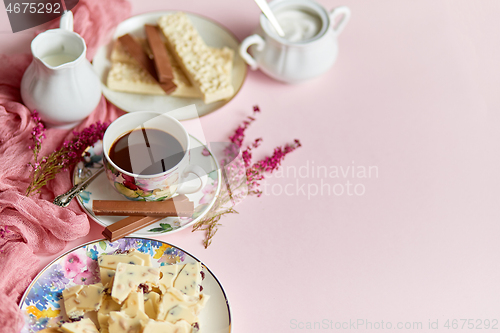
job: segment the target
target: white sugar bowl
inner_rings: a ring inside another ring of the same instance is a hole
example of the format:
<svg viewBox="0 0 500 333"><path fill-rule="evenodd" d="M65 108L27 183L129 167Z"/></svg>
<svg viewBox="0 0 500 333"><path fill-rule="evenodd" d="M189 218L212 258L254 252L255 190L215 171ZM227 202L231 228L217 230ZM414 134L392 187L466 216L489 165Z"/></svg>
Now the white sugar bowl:
<svg viewBox="0 0 500 333"><path fill-rule="evenodd" d="M310 0L274 0L269 4L272 10L285 33L285 37L280 37L265 16L261 13L260 20L260 26L257 33L248 37L241 43L239 51L241 56L253 70L259 69L274 79L288 83L298 83L321 75L328 71L335 62L338 54L338 46L337 39L349 20L351 13L348 7L342 6L329 11L319 4ZM247 53L250 46L251 54Z"/></svg>

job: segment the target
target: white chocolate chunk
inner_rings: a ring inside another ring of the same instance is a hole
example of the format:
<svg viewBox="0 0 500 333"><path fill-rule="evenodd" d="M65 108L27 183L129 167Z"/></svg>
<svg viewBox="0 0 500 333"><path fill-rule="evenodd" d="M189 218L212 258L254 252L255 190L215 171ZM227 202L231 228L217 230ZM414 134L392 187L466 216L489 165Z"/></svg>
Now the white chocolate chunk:
<svg viewBox="0 0 500 333"><path fill-rule="evenodd" d="M135 265L144 265L144 260L137 256L132 255L129 253L127 254L105 255L101 255L98 260L99 267L101 267L109 269L116 270L118 263L125 263Z"/></svg>
<svg viewBox="0 0 500 333"><path fill-rule="evenodd" d="M97 316L100 327L102 333L103 329L107 329L108 327L109 313L113 311L120 311L121 307L121 305L117 303L112 299L110 295L105 295L102 304L97 313Z"/></svg>
<svg viewBox="0 0 500 333"><path fill-rule="evenodd" d="M151 266L151 258L148 254L140 252L135 249L131 249L129 253L113 255L108 255L104 254L99 257L99 260L101 283L105 286L111 287L116 269L116 265L120 262L139 265L146 266Z"/></svg>
<svg viewBox="0 0 500 333"><path fill-rule="evenodd" d="M151 320L145 325L143 333L191 333L191 326L185 320L180 320L174 324L169 322L164 322Z"/></svg>
<svg viewBox="0 0 500 333"><path fill-rule="evenodd" d="M162 293L165 293L167 289L172 288L179 272L179 268L183 269L181 268L185 265L177 265L173 264L175 265L169 265L161 266L160 269L160 275L161 277L159 281L159 287Z"/></svg>
<svg viewBox="0 0 500 333"><path fill-rule="evenodd" d="M76 322L70 322L64 323L61 327L61 328L63 332L72 333L99 333L99 331L91 320L87 318L86 318Z"/></svg>
<svg viewBox="0 0 500 333"><path fill-rule="evenodd" d="M105 286L109 287L112 286L113 279L115 274L115 270L102 267L100 267L100 273L101 283Z"/></svg>
<svg viewBox="0 0 500 333"><path fill-rule="evenodd" d="M143 292L144 291L141 290L137 291L132 291L127 298L124 303L121 309L121 311L130 317L134 317L139 311L144 312L144 297Z"/></svg>
<svg viewBox="0 0 500 333"><path fill-rule="evenodd" d="M191 309L192 315L196 315L198 310L202 308L206 302L203 297L189 296L184 294L178 290L174 288L169 288L167 292L162 295L161 300L159 305L157 319L160 320L166 320L169 311L173 308L179 305L183 305ZM198 302L201 304L197 306Z"/></svg>
<svg viewBox="0 0 500 333"><path fill-rule="evenodd" d="M205 306L207 302L210 297L209 295L200 294L198 302L190 307L195 315L199 315L201 312L201 311Z"/></svg>
<svg viewBox="0 0 500 333"><path fill-rule="evenodd" d="M129 253L128 254L129 256L134 257L141 258L143 261L143 265L146 266L152 266L151 257L149 254L141 252L135 249L131 249Z"/></svg>
<svg viewBox="0 0 500 333"><path fill-rule="evenodd" d="M111 293L112 298L118 303L121 304L128 296L132 291L136 291L140 284L145 284L151 287L152 285L157 286L159 278L159 270L153 267L133 265L130 264L118 263Z"/></svg>
<svg viewBox="0 0 500 333"><path fill-rule="evenodd" d="M79 291L83 288L83 285L76 285L69 288L63 290L62 294L63 296L63 300L65 301L71 297L77 295Z"/></svg>
<svg viewBox="0 0 500 333"><path fill-rule="evenodd" d="M138 312L135 317L128 317L125 313L121 312L111 312L110 314L108 330L109 330L109 333L138 333L142 332L143 328L149 319L143 312Z"/></svg>
<svg viewBox="0 0 500 333"><path fill-rule="evenodd" d="M80 318L86 311L98 311L102 303L104 286L100 283L92 285L76 286L63 291L64 307L69 318Z"/></svg>
<svg viewBox="0 0 500 333"><path fill-rule="evenodd" d="M144 311L148 316L149 318L157 320L158 316L160 300L160 295L157 293L153 291L145 295Z"/></svg>
<svg viewBox="0 0 500 333"><path fill-rule="evenodd" d="M173 284L174 287L187 295L193 296L199 294L200 290L199 285L200 287L202 279L201 272L201 262L196 262L194 263L190 263L185 265L179 273Z"/></svg>
<svg viewBox="0 0 500 333"><path fill-rule="evenodd" d="M179 304L168 311L166 318L166 321L173 323L175 323L180 320L184 320L186 321L191 325L196 322L198 321L198 319L196 315L192 312L192 310L185 305L181 304Z"/></svg>

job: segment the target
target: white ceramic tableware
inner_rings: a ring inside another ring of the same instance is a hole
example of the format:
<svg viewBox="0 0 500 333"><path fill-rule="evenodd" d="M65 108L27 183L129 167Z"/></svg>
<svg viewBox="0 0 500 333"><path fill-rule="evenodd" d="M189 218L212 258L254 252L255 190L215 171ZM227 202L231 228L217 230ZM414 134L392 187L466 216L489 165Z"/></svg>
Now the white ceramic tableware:
<svg viewBox="0 0 500 333"><path fill-rule="evenodd" d="M269 4L285 33L285 37L280 37L262 13L260 17L260 27L257 33L248 37L241 43L239 51L241 56L253 70L259 69L274 79L288 83L298 83L321 75L328 71L335 62L338 54L338 46L337 39L349 20L351 13L348 7L342 6L329 11L316 2L309 0L274 0ZM252 55L247 51L250 46Z"/></svg>
<svg viewBox="0 0 500 333"><path fill-rule="evenodd" d="M24 104L32 111L36 110L47 126L52 127L71 128L89 115L97 106L101 97L101 86L98 78L86 57L86 44L82 37L73 31L73 19L72 12L68 11L61 17L60 28L48 30L35 37L31 44L31 51L33 55L33 60L24 73L21 84L21 93Z"/></svg>
<svg viewBox="0 0 500 333"><path fill-rule="evenodd" d="M107 177L113 187L128 199L135 200L156 201L169 199L175 194L187 194L196 192L205 187L207 180L207 174L201 167L190 163L190 142L188 133L181 123L173 117L164 114L148 111L139 112L126 114L113 121L106 130L103 139L104 164ZM174 137L182 146L183 154L179 162L174 166L160 173L152 174L142 172L153 163L165 161L172 156L160 156L150 147L147 136L147 129L156 129L167 133ZM130 159L133 172L126 171L118 166L110 157L110 150L115 142L121 137L134 130L129 139L135 142L142 142L141 147L137 149L130 149ZM189 174L193 174L199 179L197 183L188 180Z"/></svg>

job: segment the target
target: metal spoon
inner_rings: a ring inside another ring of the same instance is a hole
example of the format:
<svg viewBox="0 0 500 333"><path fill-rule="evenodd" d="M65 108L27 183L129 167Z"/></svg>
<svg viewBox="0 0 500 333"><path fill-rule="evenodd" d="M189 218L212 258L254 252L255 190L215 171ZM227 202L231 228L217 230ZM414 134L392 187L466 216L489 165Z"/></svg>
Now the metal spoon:
<svg viewBox="0 0 500 333"><path fill-rule="evenodd" d="M68 206L72 199L81 192L86 189L86 188L98 175L104 171L104 167L101 167L89 177L82 182L78 184L77 184L67 192L63 194L58 196L54 199L53 203L59 206L64 207Z"/></svg>
<svg viewBox="0 0 500 333"><path fill-rule="evenodd" d="M279 23L273 13L266 0L255 0L255 1L263 13L268 19L280 37L284 37L286 35L285 34Z"/></svg>

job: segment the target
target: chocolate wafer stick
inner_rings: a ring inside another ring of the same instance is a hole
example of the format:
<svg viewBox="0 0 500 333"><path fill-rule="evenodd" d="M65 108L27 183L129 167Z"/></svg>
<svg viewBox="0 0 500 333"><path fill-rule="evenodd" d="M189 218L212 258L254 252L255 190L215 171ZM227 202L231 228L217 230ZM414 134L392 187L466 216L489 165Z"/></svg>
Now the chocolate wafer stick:
<svg viewBox="0 0 500 333"><path fill-rule="evenodd" d="M185 217L189 217L193 214L194 208L194 203L188 199L185 195L179 195L179 196L163 201L154 201L150 202L140 201L110 200L94 200L92 209L95 215L120 216L139 216L162 217L174 216Z"/></svg>
<svg viewBox="0 0 500 333"><path fill-rule="evenodd" d="M143 228L156 222L161 220L162 217L135 216L130 216L114 223L106 228L102 233L103 236L110 241L113 242Z"/></svg>
<svg viewBox="0 0 500 333"><path fill-rule="evenodd" d="M139 65L151 75L165 92L169 94L174 91L176 87L175 83L171 80L167 82L160 82L157 74L155 68L154 61L148 57L147 53L143 49L139 43L130 35L126 34L118 38L119 42L125 50L128 53L137 61Z"/></svg>
<svg viewBox="0 0 500 333"><path fill-rule="evenodd" d="M148 25L146 23L145 28L148 42L153 54L154 65L155 65L157 75L160 82L167 82L173 80L173 73L170 62L165 45L161 38L160 32L156 26Z"/></svg>

